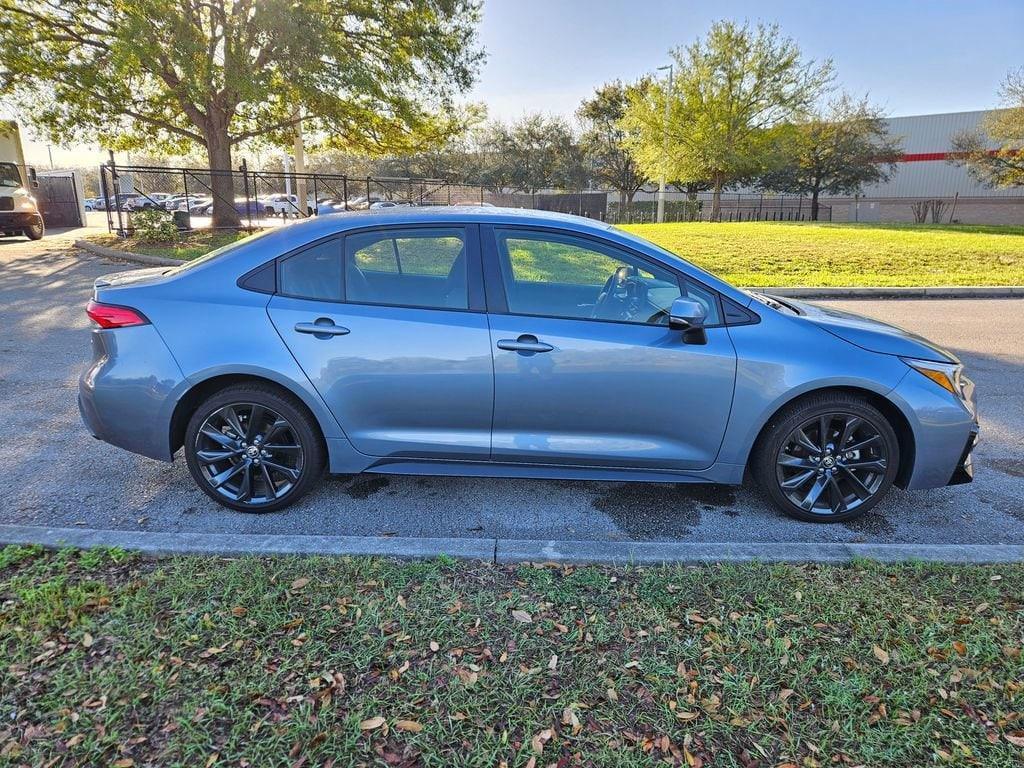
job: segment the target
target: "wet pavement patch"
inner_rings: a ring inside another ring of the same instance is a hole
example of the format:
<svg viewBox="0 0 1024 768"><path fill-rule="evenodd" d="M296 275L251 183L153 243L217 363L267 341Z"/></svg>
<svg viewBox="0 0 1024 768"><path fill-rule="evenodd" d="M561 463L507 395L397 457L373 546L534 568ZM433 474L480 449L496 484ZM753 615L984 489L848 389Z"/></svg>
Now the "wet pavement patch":
<svg viewBox="0 0 1024 768"><path fill-rule="evenodd" d="M1024 460L1012 458L1003 458L1001 459L985 459L985 465L995 469L998 471L1011 476L1024 478Z"/></svg>
<svg viewBox="0 0 1024 768"><path fill-rule="evenodd" d="M346 486L343 490L349 496L354 499L365 499L387 487L391 483L388 478L381 476L360 476L353 480L350 485Z"/></svg>
<svg viewBox="0 0 1024 768"><path fill-rule="evenodd" d="M732 506L735 502L735 492L731 487L718 485L625 483L613 487L595 497L591 503L595 509L609 516L619 529L635 540L658 540L687 538L691 528L700 524L702 510Z"/></svg>

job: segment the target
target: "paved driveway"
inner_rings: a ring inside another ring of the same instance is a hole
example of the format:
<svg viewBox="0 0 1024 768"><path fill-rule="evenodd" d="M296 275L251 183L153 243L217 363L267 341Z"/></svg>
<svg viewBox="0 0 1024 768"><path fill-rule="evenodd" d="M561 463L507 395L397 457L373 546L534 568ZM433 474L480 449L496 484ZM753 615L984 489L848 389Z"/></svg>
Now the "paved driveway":
<svg viewBox="0 0 1024 768"><path fill-rule="evenodd" d="M154 531L288 533L514 538L523 539L663 540L689 542L797 542L1024 543L1024 300L923 300L827 302L910 327L955 351L964 359L979 388L984 438L978 450L978 478L973 485L911 493L897 491L860 522L823 526L790 521L767 507L753 488L576 482L373 476L330 479L316 492L286 513L259 516L228 513L194 489L183 461L166 464L137 457L91 439L79 421L75 399L77 377L89 356L88 325L83 309L94 277L127 267L68 250L68 236L57 236L35 243L0 239L0 468L0 523Z"/></svg>

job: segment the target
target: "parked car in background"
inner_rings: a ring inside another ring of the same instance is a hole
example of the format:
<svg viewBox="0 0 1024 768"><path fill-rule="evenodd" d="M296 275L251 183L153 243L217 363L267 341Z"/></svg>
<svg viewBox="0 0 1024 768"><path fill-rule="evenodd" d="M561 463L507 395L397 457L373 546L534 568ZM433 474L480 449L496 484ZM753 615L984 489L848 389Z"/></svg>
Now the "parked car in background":
<svg viewBox="0 0 1024 768"><path fill-rule="evenodd" d="M143 210L154 208L163 208L164 201L172 197L173 193L157 192L140 193L142 192L128 196L121 197L121 202L123 209L128 211Z"/></svg>
<svg viewBox="0 0 1024 768"><path fill-rule="evenodd" d="M210 198L199 195L191 195L187 196L183 195L175 195L165 200L163 204L164 208L169 211L186 210L199 203Z"/></svg>
<svg viewBox="0 0 1024 768"><path fill-rule="evenodd" d="M252 199L236 198L233 204L235 211L242 216L257 218L272 212L264 201ZM190 213L197 215L212 215L213 205L213 199L208 197L205 201L201 202L189 209Z"/></svg>
<svg viewBox="0 0 1024 768"><path fill-rule="evenodd" d="M318 484L323 471L702 483L740 483L748 469L778 509L802 521L848 521L872 509L894 484L911 490L971 482L978 427L973 386L956 357L919 337L862 316L741 290L641 238L597 221L547 212L478 207L418 207L314 218L243 240L181 267L120 272L97 280L87 312L95 323L92 363L80 378L79 404L90 433L122 448L168 462L180 450L196 483L212 499L233 510L263 512L285 508Z"/></svg>

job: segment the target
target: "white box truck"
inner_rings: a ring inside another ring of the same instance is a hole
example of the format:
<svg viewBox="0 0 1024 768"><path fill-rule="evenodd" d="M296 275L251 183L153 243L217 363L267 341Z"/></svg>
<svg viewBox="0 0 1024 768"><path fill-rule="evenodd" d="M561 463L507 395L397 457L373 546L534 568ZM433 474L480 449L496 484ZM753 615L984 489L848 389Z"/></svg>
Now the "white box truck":
<svg viewBox="0 0 1024 768"><path fill-rule="evenodd" d="M0 120L0 236L24 235L30 239L37 240L43 237L44 225L34 192L39 185L35 169L26 165L18 125L14 121Z"/></svg>

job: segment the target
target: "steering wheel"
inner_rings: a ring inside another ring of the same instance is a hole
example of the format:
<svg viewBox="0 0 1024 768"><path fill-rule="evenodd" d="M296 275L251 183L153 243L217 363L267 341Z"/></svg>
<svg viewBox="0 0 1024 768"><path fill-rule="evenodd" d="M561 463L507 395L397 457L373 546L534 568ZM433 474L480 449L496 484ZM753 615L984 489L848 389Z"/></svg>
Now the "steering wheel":
<svg viewBox="0 0 1024 768"><path fill-rule="evenodd" d="M636 302L641 284L638 279L639 273L636 265L624 265L619 267L609 276L601 290L594 306L591 317L595 319L609 317L608 311L617 303L621 305L628 301L632 304ZM631 310L627 307L614 309L614 315L629 314Z"/></svg>

